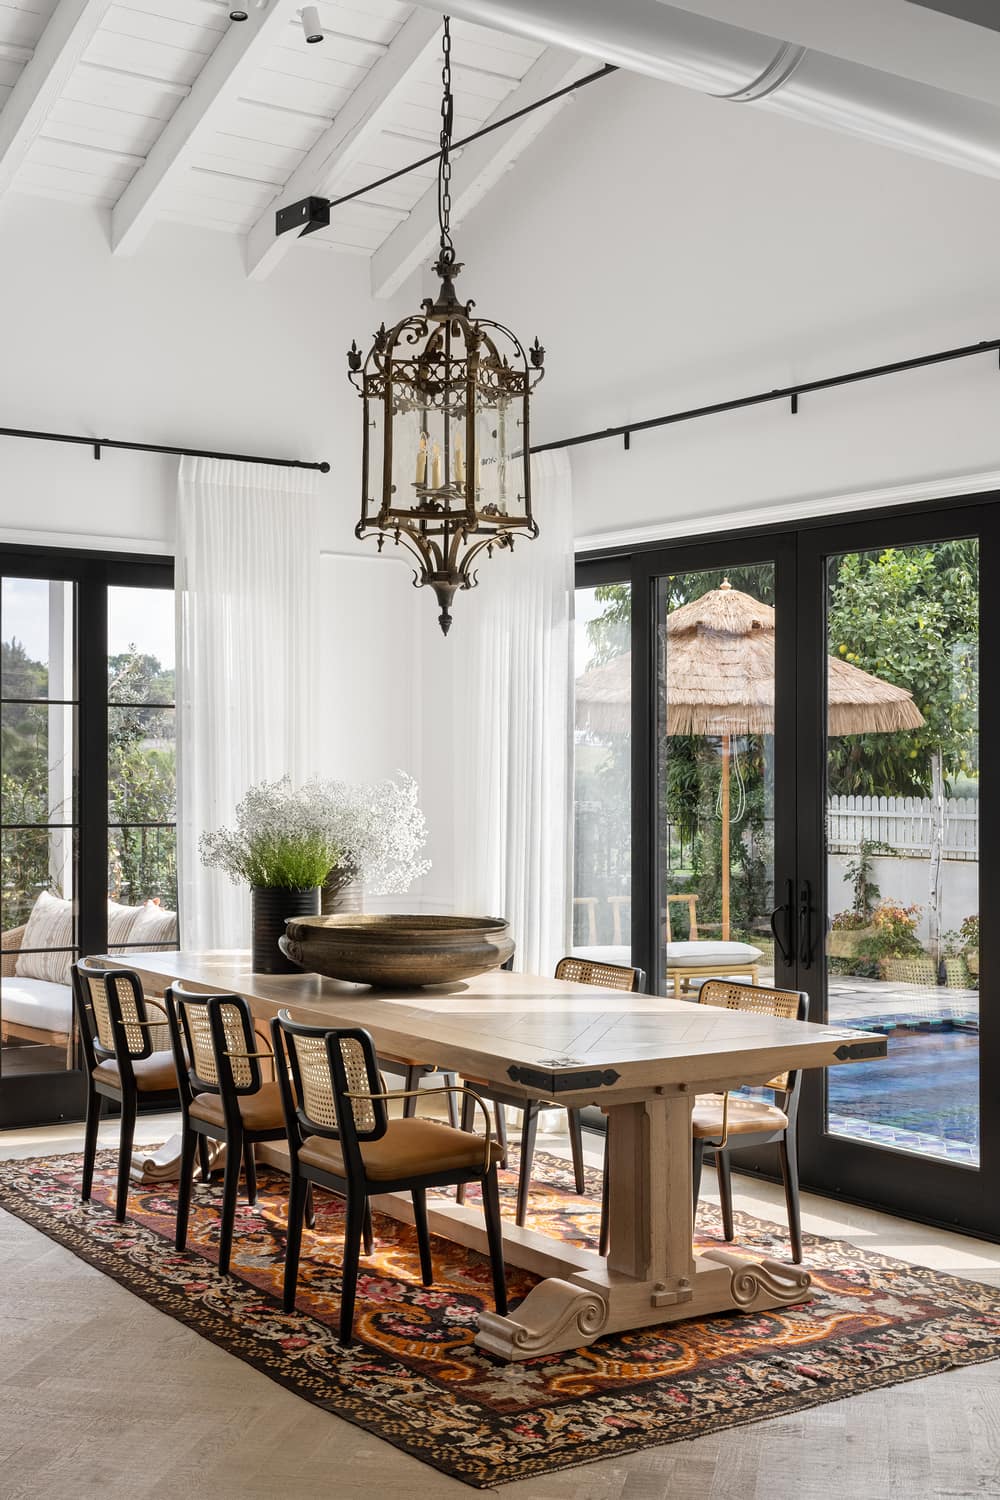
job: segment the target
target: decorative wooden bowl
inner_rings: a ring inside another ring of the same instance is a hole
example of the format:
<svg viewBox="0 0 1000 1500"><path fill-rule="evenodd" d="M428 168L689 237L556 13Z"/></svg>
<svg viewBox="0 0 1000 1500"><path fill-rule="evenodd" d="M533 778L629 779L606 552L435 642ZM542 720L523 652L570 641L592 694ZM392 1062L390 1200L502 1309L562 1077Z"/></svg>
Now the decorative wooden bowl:
<svg viewBox="0 0 1000 1500"><path fill-rule="evenodd" d="M440 915L345 914L289 919L279 945L286 956L305 970L334 978L384 987L406 988L448 983L500 967L515 951L505 919Z"/></svg>

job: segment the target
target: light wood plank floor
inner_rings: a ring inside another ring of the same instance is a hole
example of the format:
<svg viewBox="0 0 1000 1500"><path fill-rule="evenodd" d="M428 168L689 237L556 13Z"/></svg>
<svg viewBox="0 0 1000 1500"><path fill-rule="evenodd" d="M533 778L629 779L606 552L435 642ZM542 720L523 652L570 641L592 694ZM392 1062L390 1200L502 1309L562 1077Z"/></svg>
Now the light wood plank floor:
<svg viewBox="0 0 1000 1500"><path fill-rule="evenodd" d="M318 1495L343 1500L444 1500L477 1493L306 1403L143 1303L18 1220L0 1213L0 1500L311 1500ZM502 1488L504 1500L971 1500L1000 1497L1000 1362L948 1373L774 1420ZM902 1258L1000 1285L1000 1248L806 1195L805 1227ZM80 1149L79 1126L0 1133L0 1157ZM780 1193L769 1185L736 1178L738 1206L781 1223ZM170 1120L140 1122L139 1139L153 1142L170 1133ZM102 1127L102 1144L115 1144L115 1125ZM548 1138L541 1148L561 1150L559 1138Z"/></svg>

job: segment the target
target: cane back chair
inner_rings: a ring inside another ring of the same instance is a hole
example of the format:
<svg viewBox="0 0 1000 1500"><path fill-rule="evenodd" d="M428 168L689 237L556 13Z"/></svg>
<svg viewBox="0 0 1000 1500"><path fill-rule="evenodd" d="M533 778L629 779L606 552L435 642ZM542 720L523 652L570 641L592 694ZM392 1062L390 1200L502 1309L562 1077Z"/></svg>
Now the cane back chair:
<svg viewBox="0 0 1000 1500"><path fill-rule="evenodd" d="M195 1148L201 1151L202 1176L207 1177L207 1138L226 1143L226 1157L219 1243L219 1272L229 1273L241 1161L245 1165L248 1202L256 1202L257 1183L253 1147L258 1142L283 1140L285 1132L280 1090L273 1078L274 1056L256 1033L247 1001L238 995L195 993L176 983L167 989L165 998L176 1070L180 1083L182 1138L175 1244L179 1251L186 1247ZM260 1062L269 1061L272 1078L265 1082Z"/></svg>
<svg viewBox="0 0 1000 1500"><path fill-rule="evenodd" d="M784 1188L793 1261L802 1261L802 1243L796 1133L801 1075L800 1069L779 1074L766 1085L775 1094L775 1104L731 1094L697 1096L693 1113L693 1158L694 1202L696 1210L704 1151L714 1150L725 1241L734 1239L730 1150L776 1144ZM710 979L702 984L699 997L700 1004L802 1021L808 1018L809 999L807 993Z"/></svg>
<svg viewBox="0 0 1000 1500"><path fill-rule="evenodd" d="M106 968L85 958L71 965L71 982L84 1062L87 1096L81 1200L90 1201L100 1119L105 1099L120 1105L121 1118L116 1198L116 1219L120 1222L125 1219L138 1102L177 1107L178 1083L172 1051L153 1049L157 1033L162 1033L166 1018L161 1004L145 996L139 976L131 970ZM153 1019L150 1008L162 1013Z"/></svg>
<svg viewBox="0 0 1000 1500"><path fill-rule="evenodd" d="M525 1223L530 1191L531 1172L536 1142L539 1111L544 1108L557 1107L547 1101L531 1100L491 1087L482 1086L477 1081L476 1090L496 1105L498 1124L508 1106L521 1113L521 1142L516 1214L516 1223L521 1227ZM558 960L553 976L558 980L630 992L642 992L645 988L645 974L642 969L568 956ZM583 1154L581 1110L569 1107L566 1111L574 1172L575 1189L578 1194L585 1193L585 1167ZM463 1104L463 1129L470 1129L472 1122L472 1106L466 1100ZM506 1164L506 1138L503 1134L504 1164ZM464 1192L460 1187L457 1201L463 1202Z"/></svg>
<svg viewBox="0 0 1000 1500"><path fill-rule="evenodd" d="M409 1091L387 1091L380 1075L373 1039L365 1029L333 1029L298 1024L283 1010L270 1023L285 1114L290 1160L290 1197L283 1300L286 1312L295 1307L306 1188L312 1183L346 1196L347 1210L342 1272L340 1342L351 1343L359 1256L365 1214L371 1194L407 1191L411 1193L423 1285L433 1284L433 1268L426 1207L427 1188L478 1182L481 1186L497 1312L506 1313L507 1301L496 1163L501 1149L492 1139L488 1107L479 1100L486 1122L485 1138L415 1116L389 1118L387 1102L408 1097ZM444 1087L419 1091L421 1096L449 1092Z"/></svg>

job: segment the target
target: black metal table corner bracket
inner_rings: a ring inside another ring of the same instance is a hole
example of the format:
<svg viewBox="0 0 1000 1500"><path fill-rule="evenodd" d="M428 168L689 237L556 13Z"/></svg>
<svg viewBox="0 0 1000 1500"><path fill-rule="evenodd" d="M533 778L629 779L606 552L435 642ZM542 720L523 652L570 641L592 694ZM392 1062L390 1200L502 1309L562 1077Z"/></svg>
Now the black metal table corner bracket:
<svg viewBox="0 0 1000 1500"><path fill-rule="evenodd" d="M552 1096L562 1093L584 1091L596 1088L609 1087L619 1081L620 1074L612 1069L592 1069L583 1071L557 1072L522 1066L512 1065L508 1070L508 1075L514 1083L541 1090Z"/></svg>

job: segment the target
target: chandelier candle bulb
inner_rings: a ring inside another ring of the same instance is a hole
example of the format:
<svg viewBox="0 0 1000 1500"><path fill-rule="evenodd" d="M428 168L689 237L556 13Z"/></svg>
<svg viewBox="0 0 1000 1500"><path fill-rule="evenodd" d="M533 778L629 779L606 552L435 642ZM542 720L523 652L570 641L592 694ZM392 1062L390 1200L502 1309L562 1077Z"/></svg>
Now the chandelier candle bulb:
<svg viewBox="0 0 1000 1500"><path fill-rule="evenodd" d="M432 588L440 606L439 624L447 635L454 593L477 586L476 559L513 549L515 535L538 536L531 508L529 416L530 395L543 373L544 350L537 339L528 349L501 323L472 316L473 303L460 301L453 284L461 270L450 235L452 117L450 27L444 19L439 184L440 249L434 269L441 281L437 299L425 298L420 312L401 319L393 328L380 327L366 357L353 345L348 355L349 375L363 402L362 489L361 519L354 530L359 538L375 535L380 551L387 536L407 550L416 563L414 583ZM421 428L412 483L415 425ZM508 448L507 431L518 434L515 449Z"/></svg>

